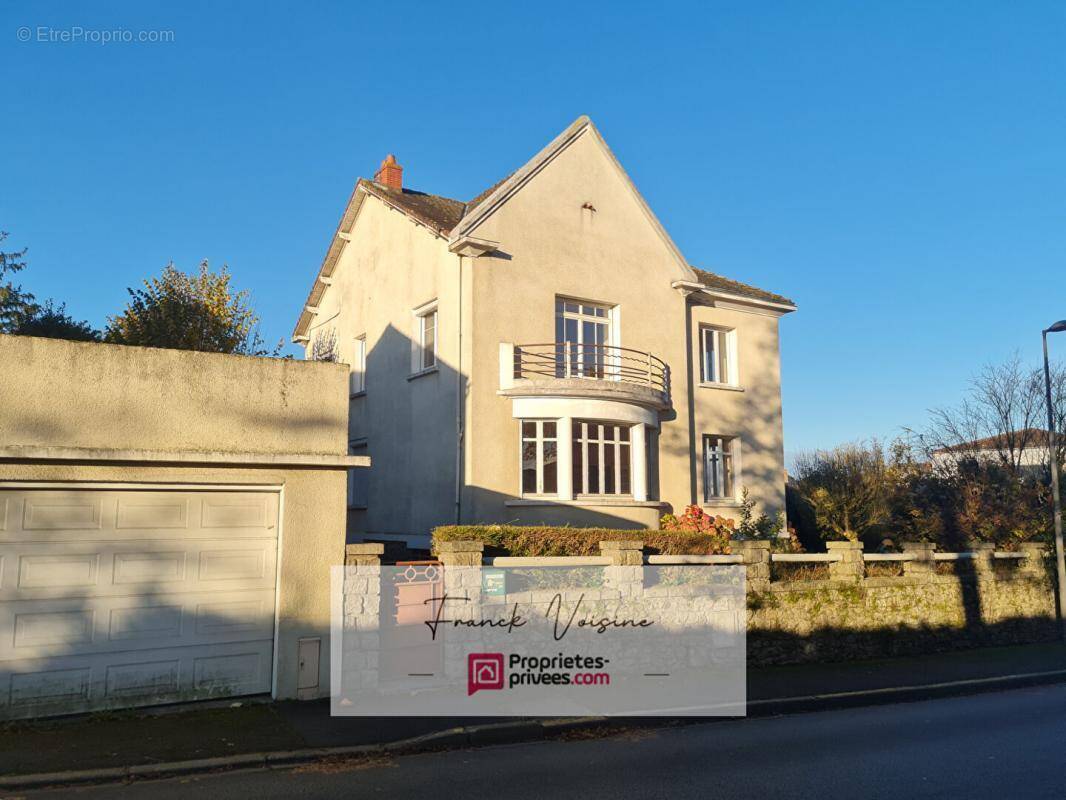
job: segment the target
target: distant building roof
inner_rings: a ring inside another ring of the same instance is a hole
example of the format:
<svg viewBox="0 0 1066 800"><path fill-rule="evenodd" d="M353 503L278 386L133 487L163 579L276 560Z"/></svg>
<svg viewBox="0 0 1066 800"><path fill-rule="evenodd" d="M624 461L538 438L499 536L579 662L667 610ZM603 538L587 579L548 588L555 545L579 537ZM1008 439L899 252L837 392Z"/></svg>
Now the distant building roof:
<svg viewBox="0 0 1066 800"><path fill-rule="evenodd" d="M964 452L990 450L1001 450L1010 446L1012 438L1015 447L1041 447L1047 443L1049 433L1046 429L1034 428L1025 428L1009 434L998 434L955 445L934 450L933 454L943 454L957 452Z"/></svg>

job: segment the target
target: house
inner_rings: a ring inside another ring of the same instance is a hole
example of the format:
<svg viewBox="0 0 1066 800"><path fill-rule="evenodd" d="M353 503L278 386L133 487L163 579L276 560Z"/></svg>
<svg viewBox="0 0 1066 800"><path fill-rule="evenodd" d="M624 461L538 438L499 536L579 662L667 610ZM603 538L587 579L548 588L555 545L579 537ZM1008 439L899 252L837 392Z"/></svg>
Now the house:
<svg viewBox="0 0 1066 800"><path fill-rule="evenodd" d="M933 467L953 469L961 460L973 460L985 463L997 463L1023 475L1040 475L1048 465L1048 449L1049 433L1046 429L1028 427L979 438L962 443L933 450L930 459Z"/></svg>
<svg viewBox="0 0 1066 800"><path fill-rule="evenodd" d="M350 365L350 452L373 454L375 470L359 472L349 487L349 538L426 543L433 526L454 523L500 523L655 528L662 514L697 502L713 513L736 517L745 488L760 510L772 516L785 510L778 321L796 306L785 297L693 267L674 244L589 119L582 116L520 168L467 203L407 188L403 168L390 154L372 180L358 180L294 329L309 357L336 358Z"/></svg>

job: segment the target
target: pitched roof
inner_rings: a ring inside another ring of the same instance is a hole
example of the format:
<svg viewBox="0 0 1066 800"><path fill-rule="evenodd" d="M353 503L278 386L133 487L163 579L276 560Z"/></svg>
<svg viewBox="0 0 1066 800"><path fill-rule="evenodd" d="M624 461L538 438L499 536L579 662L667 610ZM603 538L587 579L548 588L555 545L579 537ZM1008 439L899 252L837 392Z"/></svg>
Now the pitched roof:
<svg viewBox="0 0 1066 800"><path fill-rule="evenodd" d="M456 225L463 216L466 204L461 201L408 189L398 190L370 180L361 178L359 182L369 193L409 214L421 222L445 235Z"/></svg>
<svg viewBox="0 0 1066 800"><path fill-rule="evenodd" d="M332 274L360 204L361 190L394 207L442 237L449 237L460 224L467 230L480 223L482 215L476 220L472 212L500 191L505 195L514 191L560 149L565 147L587 129L592 131L622 173L639 202L683 269L691 269L701 284L712 290L726 292L742 297L795 307L791 300L773 293L692 267L685 262L675 245L625 174L621 166L588 118L582 115L537 155L518 170L506 176L467 202L405 188L398 190L364 177L358 180L319 272L319 277L324 279ZM295 328L294 341L304 334L313 316L313 309L319 302L329 281L315 280ZM491 214L493 210L489 209L484 213Z"/></svg>
<svg viewBox="0 0 1066 800"><path fill-rule="evenodd" d="M692 267L700 283L710 289L726 292L748 298L793 306L796 305L793 301L781 295L774 293L707 271L698 268Z"/></svg>

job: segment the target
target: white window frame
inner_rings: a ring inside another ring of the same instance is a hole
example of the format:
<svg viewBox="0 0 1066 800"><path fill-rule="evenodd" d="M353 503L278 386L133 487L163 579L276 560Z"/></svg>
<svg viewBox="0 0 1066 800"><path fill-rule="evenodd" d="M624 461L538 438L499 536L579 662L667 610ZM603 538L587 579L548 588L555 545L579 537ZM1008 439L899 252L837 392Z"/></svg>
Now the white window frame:
<svg viewBox="0 0 1066 800"><path fill-rule="evenodd" d="M366 392L366 335L364 334L353 339L353 353L349 383L350 397L360 396Z"/></svg>
<svg viewBox="0 0 1066 800"><path fill-rule="evenodd" d="M740 437L721 434L702 434L702 454L703 472L702 488L703 504L710 505L737 502L737 488L740 484ZM730 484L728 487L723 486L720 494L711 494L711 453L720 454L722 467L726 469L722 474L723 483L727 471ZM717 442L721 445L712 450L710 446Z"/></svg>
<svg viewBox="0 0 1066 800"><path fill-rule="evenodd" d="M701 325L699 339L700 383L706 385L738 386L736 330L712 325ZM713 338L713 351L716 356L711 364L707 364L707 348L706 343L708 338ZM720 375L721 363L718 354L724 352L726 360L726 375Z"/></svg>
<svg viewBox="0 0 1066 800"><path fill-rule="evenodd" d="M612 304L586 300L560 295L556 295L555 300L554 323L556 327L555 340L558 349L557 361L562 364L565 377L584 377L584 360L579 358L576 371L571 366L571 362L567 361L564 343L565 333L560 337L557 327L559 318L564 320L573 319L577 324L579 343L573 345L580 349L583 345L583 321L606 325L606 335L603 345L610 348L620 347L620 306ZM617 351L608 349L602 358L603 378L619 380L619 355ZM607 312L601 316L586 314L581 307L600 309ZM578 311L566 311L566 304L578 305Z"/></svg>
<svg viewBox="0 0 1066 800"><path fill-rule="evenodd" d="M369 493L369 470L365 467L354 467L347 470L347 509L368 509ZM367 439L349 441L349 455L364 455L367 448ZM366 496L362 498L357 497L356 488L357 475L361 474L363 482L363 490Z"/></svg>
<svg viewBox="0 0 1066 800"><path fill-rule="evenodd" d="M573 419L573 441L570 468L572 472L573 489L575 497L583 497L632 498L636 478L633 460L633 426L622 422L581 419ZM609 426L619 429L625 428L629 431L628 438L624 442L617 433L613 441L604 440L602 431L598 434L599 438L590 438L588 425L603 427ZM589 464L588 454L591 447L596 447L599 470L598 486L589 488L588 482ZM614 481L615 491L608 493L606 489L605 452L609 448L614 449ZM625 452L628 465L629 490L625 492L621 491L623 454ZM581 455L581 470L579 475L573 471L573 463L578 451ZM598 491L586 491L591 488Z"/></svg>
<svg viewBox="0 0 1066 800"><path fill-rule="evenodd" d="M560 451L559 438L560 430L559 421L555 419L519 419L519 492L521 497L557 497L561 471L563 467L560 460ZM554 492L544 492L544 445L546 441L555 443L556 447L556 488ZM535 442L536 476L535 492L526 492L524 484L524 467L523 458L526 441ZM526 423L535 424L535 436L529 440L525 435L524 428ZM555 425L555 436L544 436L544 423L551 423Z"/></svg>
<svg viewBox="0 0 1066 800"><path fill-rule="evenodd" d="M413 310L414 320L414 333L412 339L412 350L411 373L414 376L438 370L438 356L440 331L437 300L433 300ZM432 320L433 338L431 355L432 363L426 364L427 349L426 344L427 324L428 320Z"/></svg>

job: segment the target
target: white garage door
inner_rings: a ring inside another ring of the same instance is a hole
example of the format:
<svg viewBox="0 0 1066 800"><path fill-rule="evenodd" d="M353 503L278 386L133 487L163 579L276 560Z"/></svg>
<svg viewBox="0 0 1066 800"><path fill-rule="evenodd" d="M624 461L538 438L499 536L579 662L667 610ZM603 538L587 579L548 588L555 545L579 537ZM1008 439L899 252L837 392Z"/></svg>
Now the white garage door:
<svg viewBox="0 0 1066 800"><path fill-rule="evenodd" d="M0 719L266 692L271 691L278 522L277 492L134 489L0 488Z"/></svg>

